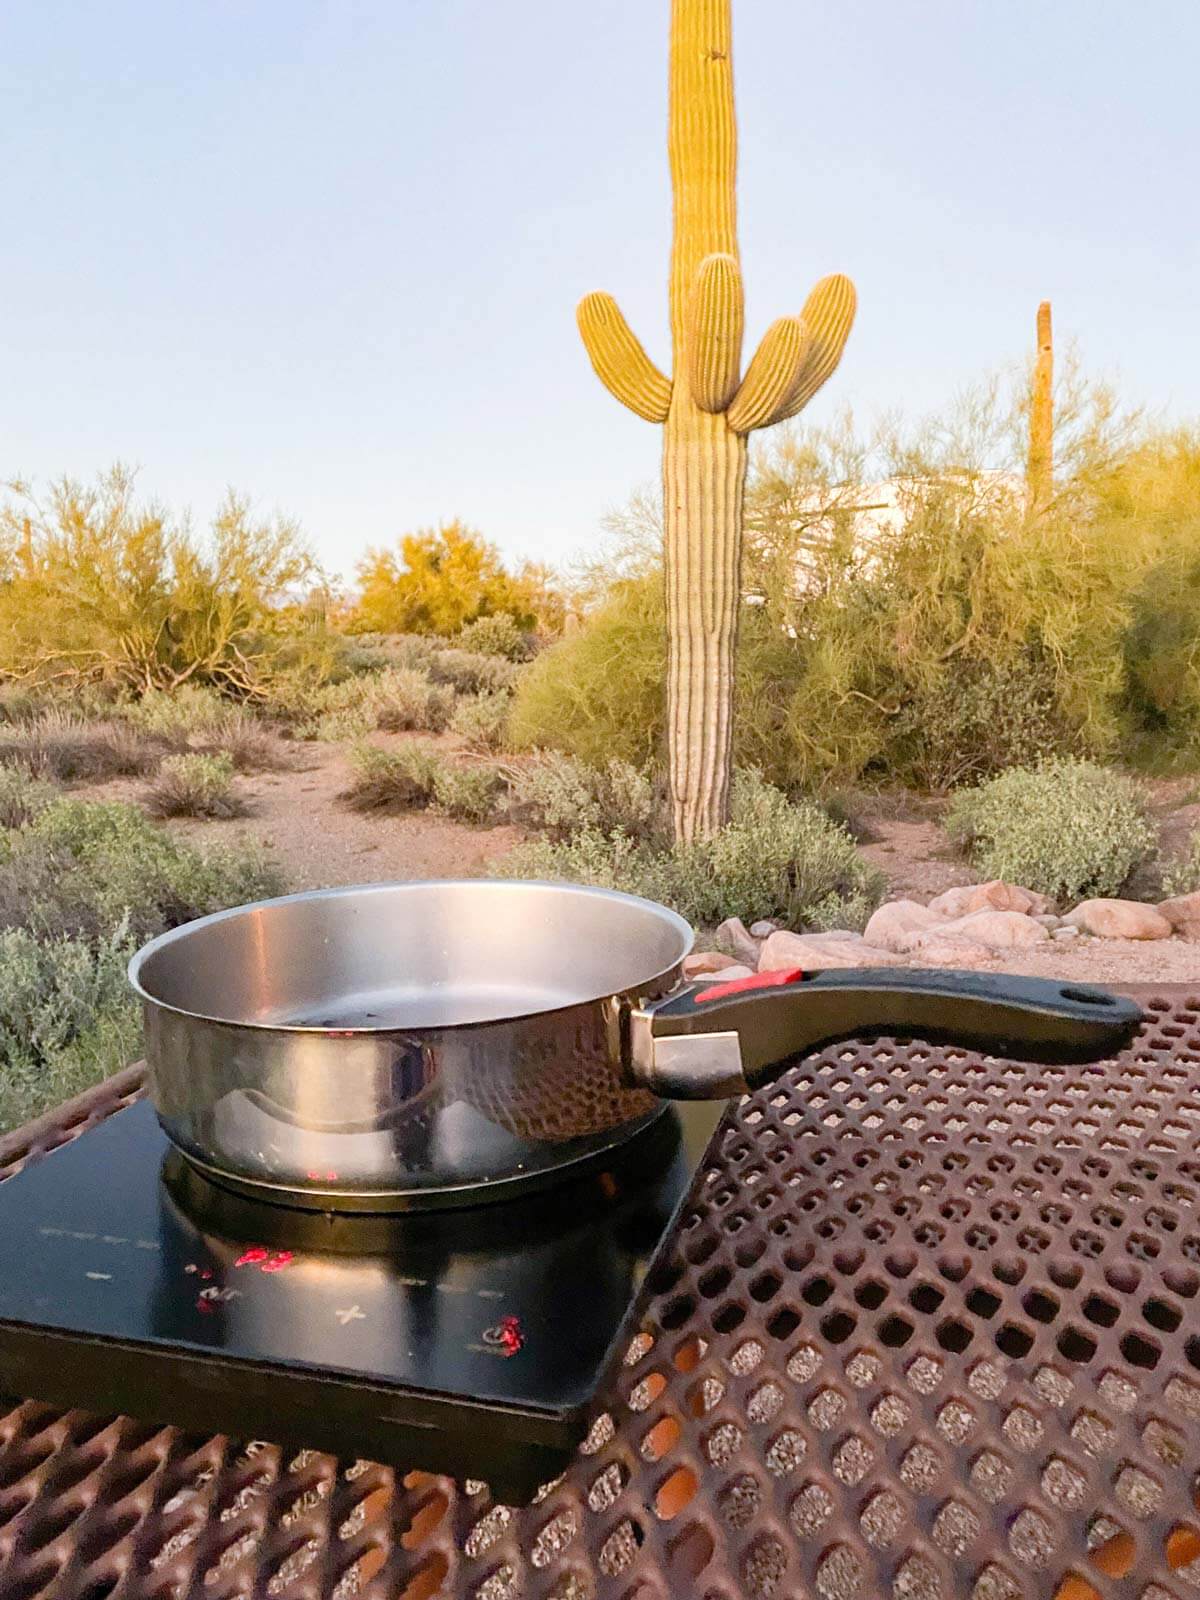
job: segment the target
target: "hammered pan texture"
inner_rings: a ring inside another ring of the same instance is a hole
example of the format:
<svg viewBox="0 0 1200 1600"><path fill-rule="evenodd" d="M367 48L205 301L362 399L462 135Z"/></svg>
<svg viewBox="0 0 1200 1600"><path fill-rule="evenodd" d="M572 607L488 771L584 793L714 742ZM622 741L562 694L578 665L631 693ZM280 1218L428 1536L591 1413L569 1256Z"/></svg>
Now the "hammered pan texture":
<svg viewBox="0 0 1200 1600"><path fill-rule="evenodd" d="M724 1121L641 1303L641 1331L598 1403L590 1437L564 1477L521 1512L493 1504L485 1487L388 1469L16 1401L0 1403L0 1595L5 1600L314 1600L351 1595L423 1600L442 1592L482 1600L738 1600L1187 1600L1200 1586L1200 994L1155 990L1141 1039L1115 1062L1087 1068L1031 1068L949 1049L887 1041L837 1048L795 1067L778 1086L741 1101ZM138 1092L132 1073L0 1144L0 1176L76 1134Z"/></svg>

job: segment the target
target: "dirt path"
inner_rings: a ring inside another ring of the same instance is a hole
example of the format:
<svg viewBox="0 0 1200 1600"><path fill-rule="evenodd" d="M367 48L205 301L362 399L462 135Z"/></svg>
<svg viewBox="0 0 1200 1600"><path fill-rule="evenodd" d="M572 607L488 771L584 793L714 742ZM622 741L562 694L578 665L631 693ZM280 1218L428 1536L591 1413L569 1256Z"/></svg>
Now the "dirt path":
<svg viewBox="0 0 1200 1600"><path fill-rule="evenodd" d="M351 779L345 747L314 743L294 746L292 769L240 777L236 786L251 808L248 817L224 821L173 820L165 825L200 845L248 839L259 843L280 862L290 887L298 890L374 881L483 875L488 861L506 852L523 835L510 826L475 828L427 811L398 816L357 813L339 798ZM123 780L83 791L91 797L139 801L146 786L139 780ZM396 742L380 735L380 744Z"/></svg>

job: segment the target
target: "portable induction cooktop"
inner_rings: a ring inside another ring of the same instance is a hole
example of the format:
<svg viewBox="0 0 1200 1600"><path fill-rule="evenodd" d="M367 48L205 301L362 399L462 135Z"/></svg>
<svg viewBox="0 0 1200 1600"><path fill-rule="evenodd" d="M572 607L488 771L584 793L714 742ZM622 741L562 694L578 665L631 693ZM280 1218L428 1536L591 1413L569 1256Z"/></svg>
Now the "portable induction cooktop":
<svg viewBox="0 0 1200 1600"><path fill-rule="evenodd" d="M474 1208L390 1215L309 1212L235 1195L201 1174L168 1144L148 1101L138 1101L0 1186L0 1367L4 1389L64 1405L273 1441L486 1481L499 1499L519 1503L559 1472L586 1430L589 1406L606 1371L626 1347L632 1298L683 1199L724 1106L704 1102L669 1111L594 1168L538 1195Z"/></svg>

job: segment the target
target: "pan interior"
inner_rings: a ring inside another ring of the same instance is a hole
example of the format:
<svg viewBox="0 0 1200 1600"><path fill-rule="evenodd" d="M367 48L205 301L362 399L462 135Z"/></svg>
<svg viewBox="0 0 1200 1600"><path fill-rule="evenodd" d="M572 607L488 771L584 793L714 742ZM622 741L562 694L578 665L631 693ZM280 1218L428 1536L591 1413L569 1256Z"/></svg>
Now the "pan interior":
<svg viewBox="0 0 1200 1600"><path fill-rule="evenodd" d="M566 885L480 881L378 885L293 896L250 906L184 926L147 946L131 969L135 983L147 997L190 1014L237 1025L378 1031L450 1026L493 1021L569 1006L641 986L676 965L691 946L690 930L677 916L649 901Z"/></svg>

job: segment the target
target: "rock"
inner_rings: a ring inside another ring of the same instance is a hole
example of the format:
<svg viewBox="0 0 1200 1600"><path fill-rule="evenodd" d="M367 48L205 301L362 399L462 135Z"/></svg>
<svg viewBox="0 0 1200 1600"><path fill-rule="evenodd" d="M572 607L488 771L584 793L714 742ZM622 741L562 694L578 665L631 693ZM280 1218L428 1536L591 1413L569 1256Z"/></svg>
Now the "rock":
<svg viewBox="0 0 1200 1600"><path fill-rule="evenodd" d="M820 969L904 965L902 957L869 944L860 935L844 930L800 935L784 930L776 930L765 942L759 957L759 970L764 972L799 968L807 971Z"/></svg>
<svg viewBox="0 0 1200 1600"><path fill-rule="evenodd" d="M920 931L910 935L909 953L925 964L943 967L979 968L990 965L995 959L994 949L977 940L947 933L936 927L925 931Z"/></svg>
<svg viewBox="0 0 1200 1600"><path fill-rule="evenodd" d="M733 951L735 959L741 963L748 963L752 968L757 965L758 953L758 945L740 918L732 917L722 922L715 930L715 936L718 942Z"/></svg>
<svg viewBox="0 0 1200 1600"><path fill-rule="evenodd" d="M749 933L756 939L766 939L777 930L778 924L768 919L761 919L750 925Z"/></svg>
<svg viewBox="0 0 1200 1600"><path fill-rule="evenodd" d="M712 951L694 951L684 957L682 965L684 977L692 978L723 971L731 965L731 958L727 953Z"/></svg>
<svg viewBox="0 0 1200 1600"><path fill-rule="evenodd" d="M1200 941L1200 891L1164 900L1158 904L1157 910L1170 924L1173 932L1179 937L1191 941Z"/></svg>
<svg viewBox="0 0 1200 1600"><path fill-rule="evenodd" d="M724 968L717 972L703 975L704 982L710 980L715 984L720 984L754 976L754 969L743 964L735 963Z"/></svg>
<svg viewBox="0 0 1200 1600"><path fill-rule="evenodd" d="M908 949L913 935L936 925L943 920L936 912L911 899L899 899L880 906L867 923L863 937L868 944L897 953L903 953Z"/></svg>
<svg viewBox="0 0 1200 1600"><path fill-rule="evenodd" d="M1033 920L1052 931L1060 925L1062 919L1057 914L1051 913L1042 913L1038 914L1033 914Z"/></svg>
<svg viewBox="0 0 1200 1600"><path fill-rule="evenodd" d="M1051 932L1052 940L1067 941L1080 938L1080 928L1067 924L1054 928Z"/></svg>
<svg viewBox="0 0 1200 1600"><path fill-rule="evenodd" d="M994 949L1025 948L1048 939L1048 931L1029 916L1013 910L980 910L942 924L938 930L942 935L964 937Z"/></svg>
<svg viewBox="0 0 1200 1600"><path fill-rule="evenodd" d="M1140 940L1151 940L1169 937L1172 932L1172 923L1161 911L1140 902L1111 898L1093 898L1080 903L1065 919L1066 923L1098 937Z"/></svg>
<svg viewBox="0 0 1200 1600"><path fill-rule="evenodd" d="M929 902L929 909L945 920L956 920L977 911L1001 911L1016 912L1028 915L1046 913L1052 904L1049 898L1036 892L997 879L984 883L950 889Z"/></svg>

